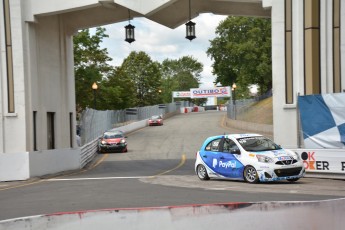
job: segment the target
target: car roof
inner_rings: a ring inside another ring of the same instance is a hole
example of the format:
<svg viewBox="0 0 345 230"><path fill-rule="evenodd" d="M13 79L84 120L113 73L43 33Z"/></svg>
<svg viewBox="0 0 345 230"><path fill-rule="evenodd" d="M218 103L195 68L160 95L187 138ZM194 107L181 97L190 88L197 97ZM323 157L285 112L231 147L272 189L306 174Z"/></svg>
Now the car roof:
<svg viewBox="0 0 345 230"><path fill-rule="evenodd" d="M123 135L124 133L120 131L106 131L106 133L105 131L103 135L114 135L118 134Z"/></svg>
<svg viewBox="0 0 345 230"><path fill-rule="evenodd" d="M261 136L263 135L252 133L248 133L244 134L232 134L224 135L225 137L230 138L231 138L231 137L236 139L240 138L249 137L254 137Z"/></svg>
<svg viewBox="0 0 345 230"><path fill-rule="evenodd" d="M235 139L249 137L260 137L263 135L252 133L249 133L245 134L225 134L221 135L213 136L208 137L204 142L202 148L205 148L205 144L206 145L211 141L217 139L223 138L223 137L231 139Z"/></svg>
<svg viewBox="0 0 345 230"><path fill-rule="evenodd" d="M261 136L263 135L252 133L247 133L245 134L228 134L213 136L208 137L207 140L210 139L214 139L226 137L224 138L231 138L236 139L240 138L249 137Z"/></svg>

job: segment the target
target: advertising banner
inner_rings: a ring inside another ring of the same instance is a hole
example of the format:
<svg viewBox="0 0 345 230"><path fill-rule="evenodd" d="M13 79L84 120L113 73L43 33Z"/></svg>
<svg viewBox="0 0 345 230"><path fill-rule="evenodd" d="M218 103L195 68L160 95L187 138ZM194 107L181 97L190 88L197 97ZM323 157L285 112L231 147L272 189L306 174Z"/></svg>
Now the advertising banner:
<svg viewBox="0 0 345 230"><path fill-rule="evenodd" d="M299 109L305 148L312 149L321 149L326 148L330 149L345 148L345 93L338 93L336 94L310 95L300 96L298 98Z"/></svg>
<svg viewBox="0 0 345 230"><path fill-rule="evenodd" d="M307 172L328 173L338 173L345 174L345 149L338 149L340 150L334 149L291 149L299 154L304 163L304 166Z"/></svg>
<svg viewBox="0 0 345 230"><path fill-rule="evenodd" d="M218 97L230 97L231 95L231 91L229 86L224 86L226 87L220 87L202 88L194 88L190 89L190 92L191 98L199 98Z"/></svg>
<svg viewBox="0 0 345 230"><path fill-rule="evenodd" d="M173 98L190 98L191 94L190 96L190 91L173 91L172 94L173 94Z"/></svg>

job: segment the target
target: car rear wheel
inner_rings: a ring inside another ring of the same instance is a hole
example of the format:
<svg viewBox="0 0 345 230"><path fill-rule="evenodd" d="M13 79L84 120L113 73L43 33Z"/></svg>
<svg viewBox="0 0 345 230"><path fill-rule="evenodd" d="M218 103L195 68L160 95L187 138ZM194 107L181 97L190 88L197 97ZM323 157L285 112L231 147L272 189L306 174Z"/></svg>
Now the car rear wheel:
<svg viewBox="0 0 345 230"><path fill-rule="evenodd" d="M200 180L208 180L210 179L207 173L207 171L204 165L198 165L197 168L197 174Z"/></svg>
<svg viewBox="0 0 345 230"><path fill-rule="evenodd" d="M256 169L252 166L248 165L250 166L246 166L244 170L244 178L246 182L253 183L257 183L259 180L258 175Z"/></svg>

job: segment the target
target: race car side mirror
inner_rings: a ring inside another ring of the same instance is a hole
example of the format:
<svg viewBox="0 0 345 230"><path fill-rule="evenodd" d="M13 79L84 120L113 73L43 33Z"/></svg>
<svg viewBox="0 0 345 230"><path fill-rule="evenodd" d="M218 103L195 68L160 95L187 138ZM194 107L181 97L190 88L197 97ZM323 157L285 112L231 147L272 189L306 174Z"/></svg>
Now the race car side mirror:
<svg viewBox="0 0 345 230"><path fill-rule="evenodd" d="M241 154L241 151L238 149L231 149L231 153L234 154Z"/></svg>

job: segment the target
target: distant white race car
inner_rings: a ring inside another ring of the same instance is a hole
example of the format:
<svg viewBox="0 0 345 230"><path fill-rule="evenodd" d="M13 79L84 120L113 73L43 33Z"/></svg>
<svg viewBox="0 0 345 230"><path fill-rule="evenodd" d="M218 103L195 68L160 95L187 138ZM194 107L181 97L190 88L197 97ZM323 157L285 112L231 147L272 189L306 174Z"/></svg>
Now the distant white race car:
<svg viewBox="0 0 345 230"><path fill-rule="evenodd" d="M233 134L231 135L223 135L210 137L205 140L201 148L196 154L195 171L198 177L202 180L207 180L211 178L219 178L239 180L244 180L250 183L284 180L294 182L301 178L305 175L305 170L304 165L298 154L290 150L284 149L269 139L261 135L255 134Z"/></svg>

